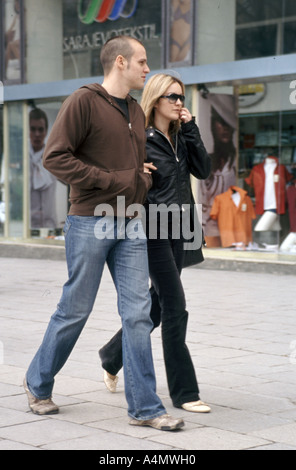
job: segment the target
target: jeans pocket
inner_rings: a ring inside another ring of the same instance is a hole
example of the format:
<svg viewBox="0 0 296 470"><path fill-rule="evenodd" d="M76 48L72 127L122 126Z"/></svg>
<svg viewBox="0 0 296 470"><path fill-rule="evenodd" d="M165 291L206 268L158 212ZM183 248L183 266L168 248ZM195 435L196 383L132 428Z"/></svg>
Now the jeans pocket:
<svg viewBox="0 0 296 470"><path fill-rule="evenodd" d="M67 235L71 226L71 221L70 223L69 215L66 219L63 230L64 235L65 239Z"/></svg>

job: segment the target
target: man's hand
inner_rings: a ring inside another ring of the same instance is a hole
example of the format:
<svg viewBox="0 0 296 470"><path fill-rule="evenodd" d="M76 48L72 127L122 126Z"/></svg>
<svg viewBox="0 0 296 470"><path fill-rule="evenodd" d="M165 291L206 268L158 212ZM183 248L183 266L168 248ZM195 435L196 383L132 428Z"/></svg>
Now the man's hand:
<svg viewBox="0 0 296 470"><path fill-rule="evenodd" d="M152 174L152 171L150 170L157 170L157 167L154 166L152 162L150 163L145 162L144 165L144 173Z"/></svg>

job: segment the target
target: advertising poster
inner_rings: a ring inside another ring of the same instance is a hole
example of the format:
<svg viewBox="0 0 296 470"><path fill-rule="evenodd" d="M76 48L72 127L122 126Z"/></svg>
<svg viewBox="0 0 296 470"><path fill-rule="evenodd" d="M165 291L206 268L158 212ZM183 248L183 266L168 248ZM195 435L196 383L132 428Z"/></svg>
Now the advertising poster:
<svg viewBox="0 0 296 470"><path fill-rule="evenodd" d="M5 0L3 8L4 16L4 56L2 62L4 58L3 70L4 68L4 82L20 83L22 79L22 29L21 25L22 21L22 4L21 0Z"/></svg>
<svg viewBox="0 0 296 470"><path fill-rule="evenodd" d="M203 227L206 240L208 246L220 246L218 225L217 221L210 219L210 213L214 199L217 195L223 193L231 186L236 185L237 179L237 147L236 143L237 123L237 113L236 98L232 95L207 93L204 97L200 95L199 100L199 117L198 122L202 138L206 148L211 158L212 167L210 176L205 180L199 181L198 188L198 202L202 204L203 218Z"/></svg>

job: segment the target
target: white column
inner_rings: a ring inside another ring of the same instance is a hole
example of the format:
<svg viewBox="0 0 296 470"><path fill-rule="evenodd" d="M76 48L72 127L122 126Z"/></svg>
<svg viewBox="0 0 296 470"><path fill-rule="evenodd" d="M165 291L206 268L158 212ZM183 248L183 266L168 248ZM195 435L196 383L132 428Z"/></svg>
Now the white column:
<svg viewBox="0 0 296 470"><path fill-rule="evenodd" d="M28 83L34 83L63 80L63 2L60 0L26 0L25 5L26 51L26 75Z"/></svg>
<svg viewBox="0 0 296 470"><path fill-rule="evenodd" d="M236 11L236 0L197 0L197 16L196 61L196 65L201 65L233 61L235 58L235 33Z"/></svg>

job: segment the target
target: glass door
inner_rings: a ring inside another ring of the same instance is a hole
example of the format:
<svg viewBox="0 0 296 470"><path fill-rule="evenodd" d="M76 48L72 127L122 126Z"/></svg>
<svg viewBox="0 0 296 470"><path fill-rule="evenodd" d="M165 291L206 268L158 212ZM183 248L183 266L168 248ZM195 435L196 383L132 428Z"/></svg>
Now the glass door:
<svg viewBox="0 0 296 470"><path fill-rule="evenodd" d="M26 187L24 187L24 175L26 171L24 147L24 109L25 105L21 102L14 102L4 105L4 114L3 118L4 136L3 175L5 184L3 193L5 206L5 229L4 233L6 237L26 238L24 230L26 199Z"/></svg>

